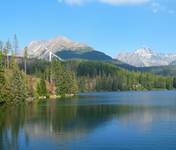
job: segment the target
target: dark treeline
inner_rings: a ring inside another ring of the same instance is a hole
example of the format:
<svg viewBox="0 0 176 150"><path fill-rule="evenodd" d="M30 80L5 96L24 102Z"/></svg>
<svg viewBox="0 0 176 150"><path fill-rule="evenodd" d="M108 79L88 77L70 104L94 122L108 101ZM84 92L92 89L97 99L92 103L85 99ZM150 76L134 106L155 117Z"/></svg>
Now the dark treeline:
<svg viewBox="0 0 176 150"><path fill-rule="evenodd" d="M176 78L172 77L166 77L157 75L150 73L145 73L128 71L120 68L115 65L106 63L93 61L89 61L73 60L74 61L70 61L60 62L60 64L65 66L66 70L70 70L70 72L74 72L78 83L79 91L85 92L88 91L115 91L136 90L143 90L162 89L166 89L170 90L176 88ZM38 60L32 64L30 64L28 68L28 72L37 75L41 74L48 64L46 61L40 60Z"/></svg>
<svg viewBox="0 0 176 150"><path fill-rule="evenodd" d="M115 65L105 63L101 62L97 62L83 61L78 63L78 62L71 61L72 62L67 62L67 66L71 65L72 66L68 68L70 68L74 71L76 71L78 81L80 90L83 91L114 91L135 90L143 90L162 89L166 89L170 90L174 88L176 88L176 78L170 77L166 77L157 75L150 73L132 72L119 68Z"/></svg>
<svg viewBox="0 0 176 150"><path fill-rule="evenodd" d="M48 81L49 85L49 93L52 93L58 95L63 96L66 94L76 94L78 90L76 78L75 73L69 69L66 69L66 68L63 63L55 59L54 58L52 62L49 62L44 60L36 59L31 62L28 62L27 60L26 69L27 67L26 72L27 74L38 78L42 77L42 79ZM24 70L24 67L22 62L21 64L19 64L21 70ZM44 91L43 93L45 93Z"/></svg>

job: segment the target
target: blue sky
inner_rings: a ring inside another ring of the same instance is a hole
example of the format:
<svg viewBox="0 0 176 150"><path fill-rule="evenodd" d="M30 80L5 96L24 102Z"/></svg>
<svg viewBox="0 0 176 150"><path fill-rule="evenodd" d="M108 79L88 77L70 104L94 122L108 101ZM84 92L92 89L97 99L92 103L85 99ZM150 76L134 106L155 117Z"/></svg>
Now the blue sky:
<svg viewBox="0 0 176 150"><path fill-rule="evenodd" d="M0 39L4 41L12 37L15 32L18 37L21 49L32 40L49 39L61 35L66 36L76 41L79 41L87 44L114 57L116 57L119 52L126 51L132 51L141 47L149 47L159 52L176 52L176 0L27 0L1 0L0 5L0 11L1 9L0 18L1 22L0 29Z"/></svg>

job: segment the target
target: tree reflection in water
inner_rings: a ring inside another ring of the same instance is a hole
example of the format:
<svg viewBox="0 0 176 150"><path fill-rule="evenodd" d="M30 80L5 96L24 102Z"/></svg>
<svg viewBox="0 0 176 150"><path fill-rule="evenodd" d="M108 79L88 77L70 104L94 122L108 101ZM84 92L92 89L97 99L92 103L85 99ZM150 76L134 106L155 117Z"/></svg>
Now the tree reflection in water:
<svg viewBox="0 0 176 150"><path fill-rule="evenodd" d="M61 143L65 141L83 137L105 123L114 119L115 119L123 123L134 122L139 125L142 124L143 127L154 120L164 117L169 119L176 120L176 110L169 107L170 108L159 106L143 106L112 104L113 105L108 104L100 105L102 104L92 105L85 105L69 104L65 105L64 102L59 104L57 100L52 100L50 101L46 101L42 103L38 104L24 104L13 106L2 106L0 110L0 149L11 150L15 150L20 149L20 146L22 143L27 147L31 139L36 138L51 138L58 143Z"/></svg>

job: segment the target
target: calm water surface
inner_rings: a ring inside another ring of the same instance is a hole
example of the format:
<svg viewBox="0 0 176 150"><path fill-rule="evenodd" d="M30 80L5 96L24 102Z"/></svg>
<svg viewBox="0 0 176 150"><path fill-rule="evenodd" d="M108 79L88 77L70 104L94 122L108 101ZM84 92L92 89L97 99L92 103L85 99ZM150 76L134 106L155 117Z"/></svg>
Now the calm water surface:
<svg viewBox="0 0 176 150"><path fill-rule="evenodd" d="M82 94L77 98L65 100L56 100L44 101L39 104L31 104L9 107L0 107L0 149L5 150L26 150L65 149L63 150L72 149L79 149L83 150L96 149L139 150L176 150L176 91L160 91L154 92L134 92L100 93L92 93Z"/></svg>

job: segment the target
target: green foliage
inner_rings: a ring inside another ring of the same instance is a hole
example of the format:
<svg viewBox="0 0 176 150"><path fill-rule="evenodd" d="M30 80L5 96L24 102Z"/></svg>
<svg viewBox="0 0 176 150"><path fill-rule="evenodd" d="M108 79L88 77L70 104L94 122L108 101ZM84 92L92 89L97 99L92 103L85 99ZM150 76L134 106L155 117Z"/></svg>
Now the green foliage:
<svg viewBox="0 0 176 150"><path fill-rule="evenodd" d="M73 74L72 73L68 71L63 71L65 72L62 72L60 76L57 80L56 82L57 90L57 94L63 96L65 96L67 94L76 94L77 92L77 86L76 81Z"/></svg>
<svg viewBox="0 0 176 150"><path fill-rule="evenodd" d="M1 42L0 40L0 50L2 53L3 48L3 44L4 45L2 40Z"/></svg>
<svg viewBox="0 0 176 150"><path fill-rule="evenodd" d="M54 60L51 65L52 65L51 68L52 69L51 73L52 81L53 79L56 83L56 94L59 95L63 96L63 97L67 95L65 94L76 94L78 90L76 79L74 74L70 71L66 70L64 66L59 61L55 60Z"/></svg>
<svg viewBox="0 0 176 150"><path fill-rule="evenodd" d="M176 88L176 77L174 77L173 82L173 87Z"/></svg>
<svg viewBox="0 0 176 150"><path fill-rule="evenodd" d="M4 102L5 100L4 90L5 86L5 76L4 69L2 65L2 52L0 52L0 103Z"/></svg>
<svg viewBox="0 0 176 150"><path fill-rule="evenodd" d="M4 97L5 99L4 94L5 80L4 74L4 70L0 65L0 103L4 102L5 101Z"/></svg>
<svg viewBox="0 0 176 150"><path fill-rule="evenodd" d="M10 92L9 91L10 97L10 101L7 102L13 103L25 101L25 100L27 97L27 88L24 74L18 69L14 69L12 72L12 77L11 77L9 86Z"/></svg>
<svg viewBox="0 0 176 150"><path fill-rule="evenodd" d="M176 65L170 65L166 66L163 66L149 67L138 68L136 69L142 72L148 72L159 75L166 76L172 76L172 77L176 76Z"/></svg>
<svg viewBox="0 0 176 150"><path fill-rule="evenodd" d="M155 75L151 73L131 72L123 69L121 69L114 65L100 62L84 61L80 61L75 70L77 77L80 91L114 91L135 90L142 90L163 89L173 89L174 84L176 88L176 79L173 81L172 77L165 77L157 75ZM68 65L74 66L73 62ZM69 67L72 68L74 67Z"/></svg>
<svg viewBox="0 0 176 150"><path fill-rule="evenodd" d="M166 87L169 91L170 90L174 88L173 85L173 79L171 78L167 78L166 81Z"/></svg>
<svg viewBox="0 0 176 150"><path fill-rule="evenodd" d="M41 77L44 73L45 75L46 69L48 69L50 65L51 64L47 61L38 59L31 59L31 60L26 62L26 73L32 75L36 75L34 76ZM25 70L24 65L24 63L20 63L19 66L20 70Z"/></svg>
<svg viewBox="0 0 176 150"><path fill-rule="evenodd" d="M6 71L2 65L0 65L0 102L3 103L16 103L24 101L27 97L27 89L25 77L23 73L17 68L19 67L14 67L13 69L7 70L6 68Z"/></svg>
<svg viewBox="0 0 176 150"><path fill-rule="evenodd" d="M44 97L48 98L49 96L48 90L46 84L44 76L42 76L42 78L40 80L37 84L37 93L39 97Z"/></svg>
<svg viewBox="0 0 176 150"><path fill-rule="evenodd" d="M27 65L28 53L28 49L29 48L25 47L24 52L24 70L26 74L27 72Z"/></svg>
<svg viewBox="0 0 176 150"><path fill-rule="evenodd" d="M57 55L63 59L66 60L73 59L77 59L92 60L107 61L111 61L112 59L111 57L101 52L93 50L92 48L88 48L88 47L84 49L80 48L82 49L76 51L68 50L60 51L55 54Z"/></svg>
<svg viewBox="0 0 176 150"><path fill-rule="evenodd" d="M16 67L17 67L17 66L15 62L15 55L13 51L12 52L10 63L10 68L13 69Z"/></svg>
<svg viewBox="0 0 176 150"><path fill-rule="evenodd" d="M70 93L76 93L77 89L77 82L79 91L114 91L135 90L141 90L164 89L171 89L176 88L176 77L175 80L171 77L166 77L157 75L150 73L145 73L128 71L120 68L115 65L103 62L93 61L80 61L82 60L77 61L71 60L73 61L67 61L63 63L55 60L51 64L41 61L38 65L38 71L34 74L41 74L39 73L45 74L49 81L55 81L57 88L57 94L61 95L65 95L65 93L69 94ZM35 62L33 66L36 66ZM29 66L32 67L33 65Z"/></svg>
<svg viewBox="0 0 176 150"><path fill-rule="evenodd" d="M3 64L2 61L3 55L1 49L0 52L0 66L1 68Z"/></svg>
<svg viewBox="0 0 176 150"><path fill-rule="evenodd" d="M101 62L89 61L84 61L80 63L77 69L77 75L80 76L87 76L87 75L91 77L93 77L98 75L102 76L103 75L109 76L107 75L115 75L117 70L119 69L114 65L106 63Z"/></svg>
<svg viewBox="0 0 176 150"><path fill-rule="evenodd" d="M26 69L27 74L38 77L39 78L44 75L46 80L51 84L53 84L53 82L56 86L56 95L67 96L65 95L71 94L69 95L76 94L77 94L78 90L78 87L75 74L71 68L66 68L63 63L57 60L53 60L52 62L48 62L44 60L40 60L34 59L32 60L27 62L26 65L27 71ZM23 69L23 64L20 64L20 68ZM53 92L52 90L52 92L50 91L52 94Z"/></svg>

